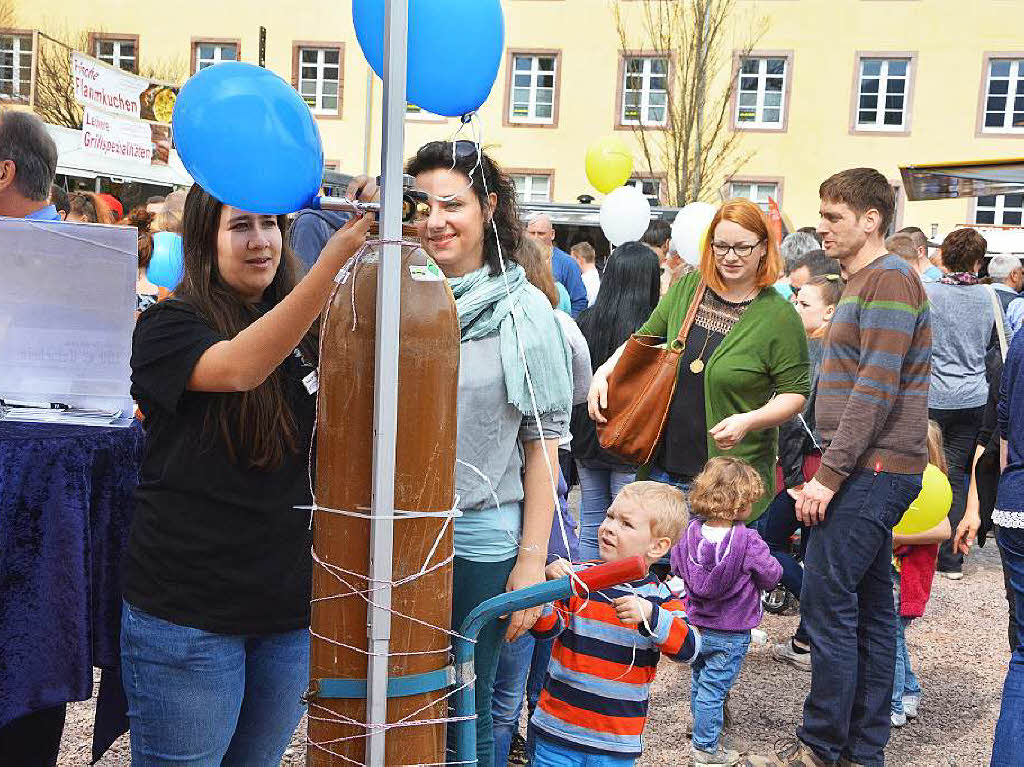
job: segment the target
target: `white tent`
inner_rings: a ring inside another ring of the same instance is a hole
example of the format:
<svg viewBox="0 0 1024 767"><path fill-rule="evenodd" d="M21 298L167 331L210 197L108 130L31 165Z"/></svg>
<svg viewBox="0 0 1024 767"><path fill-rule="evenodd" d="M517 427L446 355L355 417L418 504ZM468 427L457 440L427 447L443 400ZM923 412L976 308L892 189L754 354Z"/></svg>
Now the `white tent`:
<svg viewBox="0 0 1024 767"><path fill-rule="evenodd" d="M191 186L193 180L184 167L175 150L171 151L168 165L162 166L124 160L95 153L82 147L81 131L48 124L46 126L58 149L57 173L83 178L107 177L119 181L144 183L168 186Z"/></svg>

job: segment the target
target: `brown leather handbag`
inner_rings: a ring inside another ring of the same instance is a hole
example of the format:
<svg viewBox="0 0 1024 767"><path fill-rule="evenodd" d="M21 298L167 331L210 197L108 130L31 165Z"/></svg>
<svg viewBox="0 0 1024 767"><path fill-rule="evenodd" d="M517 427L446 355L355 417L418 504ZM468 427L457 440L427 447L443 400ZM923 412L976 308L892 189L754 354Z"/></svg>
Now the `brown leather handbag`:
<svg viewBox="0 0 1024 767"><path fill-rule="evenodd" d="M607 408L605 412L607 422L596 426L600 447L632 464L643 465L650 461L660 440L676 385L678 365L685 342L706 289L706 283L701 279L676 339L665 345L660 337L635 334L628 339L622 354L608 380Z"/></svg>

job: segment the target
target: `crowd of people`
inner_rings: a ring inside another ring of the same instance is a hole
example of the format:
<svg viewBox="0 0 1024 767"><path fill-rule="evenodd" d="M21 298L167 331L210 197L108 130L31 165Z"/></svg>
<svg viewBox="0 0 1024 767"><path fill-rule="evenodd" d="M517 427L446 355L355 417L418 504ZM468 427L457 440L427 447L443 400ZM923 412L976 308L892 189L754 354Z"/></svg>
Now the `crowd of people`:
<svg viewBox="0 0 1024 767"><path fill-rule="evenodd" d="M991 760L998 767L1024 764L1019 744L1024 708L1024 406L1023 265L1013 256L986 257L986 240L975 229L957 229L937 245L912 226L889 236L896 205L886 176L867 168L844 170L821 182L820 222L776 241L764 212L753 201L734 199L719 204L695 265L678 257L667 222L654 221L642 241L617 246L600 271L592 242L558 248L555 225L543 214L522 221L510 177L481 149L439 140L420 147L405 167L429 201L416 222L423 246L448 280L458 311L461 337L456 484L462 514L454 523L452 626L497 594L640 555L650 574L633 583L514 613L483 628L474 649L478 764L631 765L640 755L651 686L661 654L691 665L692 761L701 765L882 765L890 733L928 708L904 634L924 611L935 573L956 581L974 540L995 530L1006 578L1011 658ZM372 219L301 215L293 221L225 205L199 186L124 212L115 198L53 187L57 151L36 118L23 112L0 113L0 216L135 226L139 234L138 317L132 345L132 391L147 433L147 447L123 569L121 655L134 763L277 765L301 716L308 677L311 532L293 508L312 504L307 476L316 400L304 382L318 364L318 319L341 268L366 242ZM776 754L743 754L728 737L728 698L762 615L762 594L781 585L799 599L800 624L794 636L772 647L773 658L811 675L801 726ZM650 461L638 466L601 442L629 338L658 336L680 352L674 388ZM949 477L953 498L947 520L914 536L892 532L919 492L929 463ZM168 295L145 277L157 230L182 235L182 281ZM347 193L372 200L377 186L361 176ZM582 489L578 520L568 511L568 490ZM3 728L0 745L16 744L26 731ZM519 725L524 700L530 716L525 739ZM554 467L559 503L553 505L550 467Z"/></svg>

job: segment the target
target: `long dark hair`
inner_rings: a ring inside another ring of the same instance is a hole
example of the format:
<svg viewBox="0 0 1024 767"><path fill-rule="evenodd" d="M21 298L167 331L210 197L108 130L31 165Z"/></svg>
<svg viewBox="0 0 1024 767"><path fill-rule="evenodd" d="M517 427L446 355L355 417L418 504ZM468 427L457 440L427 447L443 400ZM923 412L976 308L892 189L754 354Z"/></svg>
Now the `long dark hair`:
<svg viewBox="0 0 1024 767"><path fill-rule="evenodd" d="M658 257L649 246L638 242L627 242L615 249L608 260L594 305L580 314L578 324L587 341L594 371L650 317L660 297L660 269Z"/></svg>
<svg viewBox="0 0 1024 767"><path fill-rule="evenodd" d="M495 193L497 197L493 218L497 231L497 241L492 227L484 222L484 261L493 276L501 272L497 243L500 242L502 259L507 263L516 263L516 256L522 236L522 228L517 203L514 183L486 153L481 150L479 167L477 163L477 147L472 141L461 140L454 143L454 163L453 158L453 143L449 141L433 141L422 146L407 164L406 173L412 176L437 169L454 170L466 177L467 181L472 180L472 188L483 212L488 208L488 193Z"/></svg>
<svg viewBox="0 0 1024 767"><path fill-rule="evenodd" d="M223 204L195 183L186 197L183 216L183 277L175 292L175 297L185 301L217 331L227 338L232 338L281 301L296 285L299 268L297 259L283 243L280 264L260 304L246 304L221 277L217 263L217 238ZM284 380L279 368L256 388L245 392L219 394L215 407L211 408L206 430L208 437L217 429L223 438L232 461L262 470L273 470L280 466L286 455L300 451L297 426L286 401ZM318 343L318 323L302 339L299 349L311 364L316 364ZM277 216L277 222L285 244L286 216Z"/></svg>

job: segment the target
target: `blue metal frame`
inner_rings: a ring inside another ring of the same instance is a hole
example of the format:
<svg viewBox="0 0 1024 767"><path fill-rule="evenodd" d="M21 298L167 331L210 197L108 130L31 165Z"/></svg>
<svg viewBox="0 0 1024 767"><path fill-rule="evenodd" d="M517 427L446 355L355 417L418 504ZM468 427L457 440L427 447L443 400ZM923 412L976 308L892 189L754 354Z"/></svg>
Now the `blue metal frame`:
<svg viewBox="0 0 1024 767"><path fill-rule="evenodd" d="M455 675L453 666L448 666L441 669L418 674L402 676L393 676L388 678L387 698L412 696L450 687L454 683ZM325 678L317 681L317 698L330 699L363 699L367 697L367 683L365 679L339 678Z"/></svg>

